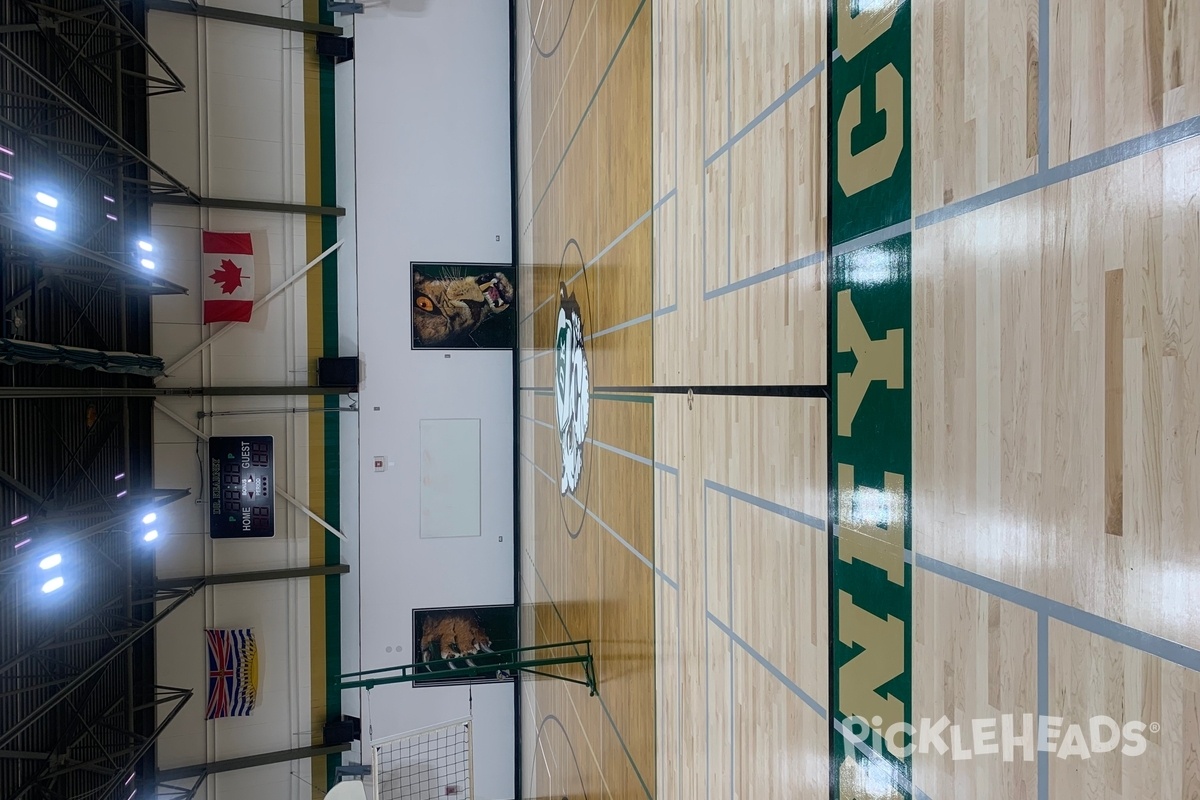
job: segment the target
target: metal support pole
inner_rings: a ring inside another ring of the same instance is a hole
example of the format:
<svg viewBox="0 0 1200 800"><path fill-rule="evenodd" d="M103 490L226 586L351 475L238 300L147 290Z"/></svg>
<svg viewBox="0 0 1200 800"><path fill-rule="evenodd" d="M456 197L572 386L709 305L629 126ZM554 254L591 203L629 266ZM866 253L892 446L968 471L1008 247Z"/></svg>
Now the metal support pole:
<svg viewBox="0 0 1200 800"><path fill-rule="evenodd" d="M308 22L223 8L211 5L196 5L178 0L147 0L146 9L191 15L196 17L221 20L256 26L287 30L301 33L324 34L339 36L343 35L343 29L339 27Z"/></svg>
<svg viewBox="0 0 1200 800"><path fill-rule="evenodd" d="M348 574L350 570L349 565L341 564L317 565L308 567L221 574L217 575L162 579L154 585L160 589L187 587L198 581L203 581L207 586L239 583L316 577L320 576Z"/></svg>
<svg viewBox="0 0 1200 800"><path fill-rule="evenodd" d="M6 746L50 711L84 683L104 669L134 643L152 629L198 591L202 588L203 583L197 583L188 589L179 597L135 632L129 635L101 658L75 677L70 682L22 720L16 723L8 730L0 734L0 748Z"/></svg>
<svg viewBox="0 0 1200 800"><path fill-rule="evenodd" d="M153 407L174 421L200 439L207 442L212 437L194 426L181 416L156 400Z"/></svg>
<svg viewBox="0 0 1200 800"><path fill-rule="evenodd" d="M332 534L343 540L348 539L344 534L332 526L302 503L287 492L276 486L275 489L276 493Z"/></svg>
<svg viewBox="0 0 1200 800"><path fill-rule="evenodd" d="M157 164L144 153L123 138L102 120L60 89L56 83L43 75L4 43L0 41L0 54L15 67L26 75L56 100L72 110L119 146L128 154L156 172L185 195L198 202L199 197L181 181Z"/></svg>
<svg viewBox="0 0 1200 800"><path fill-rule="evenodd" d="M333 387L286 385L272 386L149 387L0 387L0 399L63 398L167 397L233 396L237 397L258 396L310 396L351 394L358 391L356 387Z"/></svg>
<svg viewBox="0 0 1200 800"><path fill-rule="evenodd" d="M298 280L319 263L342 246L344 240L339 240L307 264L300 270L262 298L254 303L252 307L252 312L264 305ZM164 368L164 376L170 376L176 368L190 359L223 335L236 327L236 323L227 323L224 327L214 333L182 357Z"/></svg>
<svg viewBox="0 0 1200 800"><path fill-rule="evenodd" d="M156 782L177 781L181 779L249 768L346 752L350 749L350 744L337 744L291 749L181 767L160 771L155 775Z"/></svg>
<svg viewBox="0 0 1200 800"><path fill-rule="evenodd" d="M323 206L273 201L263 201L232 198L219 198L204 196L183 196L173 192L155 192L150 195L150 201L156 203L237 210L258 211L273 213L298 214L341 217L346 215L345 207L335 206Z"/></svg>

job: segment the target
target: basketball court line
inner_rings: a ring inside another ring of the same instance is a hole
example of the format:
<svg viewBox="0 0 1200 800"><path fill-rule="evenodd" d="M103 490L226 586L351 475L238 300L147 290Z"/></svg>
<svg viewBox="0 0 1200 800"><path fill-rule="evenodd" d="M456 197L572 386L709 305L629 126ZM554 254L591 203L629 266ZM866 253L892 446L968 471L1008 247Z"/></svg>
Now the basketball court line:
<svg viewBox="0 0 1200 800"><path fill-rule="evenodd" d="M571 494L570 498L579 508L655 574L677 590L679 587L678 583L664 572L602 519ZM558 486L558 481L524 453L520 455L540 474L556 487Z"/></svg>
<svg viewBox="0 0 1200 800"><path fill-rule="evenodd" d="M649 800L654 800L654 795L650 791L619 730L609 711L599 687L597 687L596 698L599 702L606 718L625 754L626 758ZM535 563L531 562L534 572L562 627L569 639L575 638L561 613L555 600Z"/></svg>
<svg viewBox="0 0 1200 800"><path fill-rule="evenodd" d="M914 228L922 229L950 219L968 214L986 207L1037 191L1062 182L1151 153L1200 135L1200 115L1199 115L1113 145L973 196L940 208L916 215Z"/></svg>
<svg viewBox="0 0 1200 800"><path fill-rule="evenodd" d="M762 123L796 94L810 83L824 70L825 62L823 58L804 75L789 87L777 98L766 107L754 118L704 161L704 168L709 167L722 155L728 151L743 138Z"/></svg>
<svg viewBox="0 0 1200 800"><path fill-rule="evenodd" d="M558 106L567 83L566 77L569 76L584 40L581 36L571 57L571 61L563 80L559 87L558 92L546 118L546 124L540 136L536 145L532 149L530 160L530 167L522 181L518 191L518 200L522 197L526 185L531 178L535 162L547 135L550 129L554 113ZM585 24L585 34L592 21L598 2L594 2L591 10ZM532 79L532 57L529 62L530 66L530 75ZM530 98L532 101L532 82L530 85ZM544 59L549 58L549 56L540 55L540 50L539 53L540 57ZM566 25L564 25L563 34L565 36ZM520 119L520 109L519 107L518 112L518 119ZM574 2L572 2L572 9L574 6ZM599 85L596 90L599 91Z"/></svg>
<svg viewBox="0 0 1200 800"><path fill-rule="evenodd" d="M825 251L821 250L779 266L772 267L764 271L740 280L728 283L715 289L703 291L703 300L708 301L775 278L818 264L823 263L826 259ZM732 238L730 233L727 238L730 242Z"/></svg>
<svg viewBox="0 0 1200 800"><path fill-rule="evenodd" d="M582 275L584 270L592 268L609 252L631 234L666 202L676 195L676 189L673 188L653 204L651 208L640 216L593 257L580 269L565 282L568 286ZM542 301L520 320L520 323L524 323L545 306L556 299L556 294L552 294Z"/></svg>
<svg viewBox="0 0 1200 800"><path fill-rule="evenodd" d="M544 191L532 211L528 222L522 234L527 234L537 216L537 214L561 168L569 152L592 108L627 40L638 20L648 0L641 0L606 68L604 73L593 94L550 178Z"/></svg>

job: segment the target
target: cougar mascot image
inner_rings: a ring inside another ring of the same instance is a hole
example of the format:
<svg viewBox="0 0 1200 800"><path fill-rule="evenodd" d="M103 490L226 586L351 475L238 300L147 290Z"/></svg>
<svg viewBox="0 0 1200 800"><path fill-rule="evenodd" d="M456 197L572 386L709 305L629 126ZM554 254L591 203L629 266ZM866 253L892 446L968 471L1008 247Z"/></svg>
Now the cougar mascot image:
<svg viewBox="0 0 1200 800"><path fill-rule="evenodd" d="M414 344L418 346L455 346L469 342L471 335L486 321L508 309L514 299L514 292L511 282L501 272L488 272L475 277L430 278L419 272L413 272L413 328Z"/></svg>
<svg viewBox="0 0 1200 800"><path fill-rule="evenodd" d="M427 617L423 622L420 643L421 658L422 662L463 658L468 666L476 666L470 656L493 652L491 639L476 615L468 611ZM458 669L453 663L448 663L450 669Z"/></svg>

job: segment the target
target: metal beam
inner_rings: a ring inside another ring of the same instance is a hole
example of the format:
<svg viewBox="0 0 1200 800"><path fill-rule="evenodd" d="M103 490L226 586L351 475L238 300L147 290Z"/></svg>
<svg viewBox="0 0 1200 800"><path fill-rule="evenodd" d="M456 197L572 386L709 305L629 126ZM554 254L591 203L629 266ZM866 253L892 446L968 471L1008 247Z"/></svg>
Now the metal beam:
<svg viewBox="0 0 1200 800"><path fill-rule="evenodd" d="M180 779L243 769L346 752L352 747L348 744L314 746L259 754L255 755L181 767L160 771L155 775L156 782L176 781Z"/></svg>
<svg viewBox="0 0 1200 800"><path fill-rule="evenodd" d="M184 195L162 192L154 192L149 196L152 203L238 210L343 217L346 212L344 207L321 206L291 203L224 198L202 197L192 194Z"/></svg>
<svg viewBox="0 0 1200 800"><path fill-rule="evenodd" d="M320 24L217 7L209 5L195 5L177 0L146 0L146 9L183 14L244 24L292 31L301 33L324 34L339 36L343 35L343 29L337 26Z"/></svg>
<svg viewBox="0 0 1200 800"><path fill-rule="evenodd" d="M323 528L343 541L347 540L346 535L334 527L293 496L281 488L277 485L275 490L277 494Z"/></svg>
<svg viewBox="0 0 1200 800"><path fill-rule="evenodd" d="M55 99L85 119L98 130L122 148L122 150L156 172L178 190L189 197L198 200L198 196L181 181L156 163L147 155L126 140L97 116L65 92L54 82L42 74L4 43L0 41L0 55L9 61Z"/></svg>
<svg viewBox="0 0 1200 800"><path fill-rule="evenodd" d="M4 470L0 469L0 483L7 486L18 494L40 507L46 502L44 498L31 488L26 485Z"/></svg>
<svg viewBox="0 0 1200 800"><path fill-rule="evenodd" d="M208 586L240 583L315 577L319 576L349 574L350 565L340 564L284 569L242 572L205 576L161 579L154 584L158 589L187 587L198 581L202 581Z"/></svg>
<svg viewBox="0 0 1200 800"><path fill-rule="evenodd" d="M358 387L331 387L288 385L267 386L164 387L0 387L0 399L145 397L260 396L311 396L352 394L358 392Z"/></svg>
<svg viewBox="0 0 1200 800"><path fill-rule="evenodd" d="M128 510L83 529L69 533L55 540L62 545L85 539L101 531L116 528L127 520L144 513L170 504L191 494L190 489L175 489L171 490L156 490L147 496L132 495L127 498ZM37 552L31 549L0 562L0 575L16 572L27 568L39 559ZM52 525L58 525L71 519L73 515L50 515L43 519L39 519L35 527L31 521L9 529L9 533L15 532L28 538L31 530L43 530Z"/></svg>
<svg viewBox="0 0 1200 800"><path fill-rule="evenodd" d="M76 676L71 681L32 712L0 735L0 748L6 746L43 717L75 690L104 669L132 645L174 611L201 588L203 584L196 584L191 587L134 633L128 636L85 670Z"/></svg>
<svg viewBox="0 0 1200 800"><path fill-rule="evenodd" d="M164 291L162 293L188 294L188 289L183 286L155 276L146 270L137 268L114 259L109 256L66 240L48 235L31 224L27 224L10 214L0 213L0 225L14 231L21 232L47 242L53 249L60 249L84 257L97 264L120 272L135 279L138 284L147 285ZM44 270L86 270L85 266L70 266L51 263L42 263L38 265Z"/></svg>

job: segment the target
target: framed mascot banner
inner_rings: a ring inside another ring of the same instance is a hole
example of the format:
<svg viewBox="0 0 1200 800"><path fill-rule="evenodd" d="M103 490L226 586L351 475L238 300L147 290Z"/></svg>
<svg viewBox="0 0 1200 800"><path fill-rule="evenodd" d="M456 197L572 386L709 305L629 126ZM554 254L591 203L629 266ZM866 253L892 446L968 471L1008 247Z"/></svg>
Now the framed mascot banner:
<svg viewBox="0 0 1200 800"><path fill-rule="evenodd" d="M427 262L411 262L412 305L412 349L457 350L514 349L517 341L516 272L510 264L491 264Z"/></svg>
<svg viewBox="0 0 1200 800"><path fill-rule="evenodd" d="M274 507L273 436L214 437L209 440L210 538L268 538L274 536Z"/></svg>
<svg viewBox="0 0 1200 800"><path fill-rule="evenodd" d="M476 677L461 676L461 669L501 664L501 657L494 655L498 651L518 648L517 609L516 605L494 605L489 606L427 608L413 610L413 651L416 664L414 686L429 686L454 684L512 682L515 674L503 670ZM445 662L423 667L427 662Z"/></svg>

